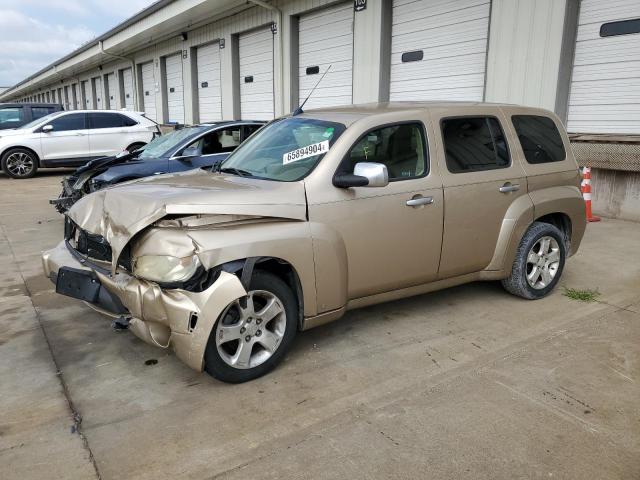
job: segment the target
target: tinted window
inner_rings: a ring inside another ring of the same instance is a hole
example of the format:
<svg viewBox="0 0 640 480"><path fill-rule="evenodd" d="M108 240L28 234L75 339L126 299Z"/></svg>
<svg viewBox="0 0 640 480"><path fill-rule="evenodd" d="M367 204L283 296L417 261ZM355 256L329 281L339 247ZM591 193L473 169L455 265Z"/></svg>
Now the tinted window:
<svg viewBox="0 0 640 480"><path fill-rule="evenodd" d="M441 124L445 148L447 169L453 173L462 173L489 170L508 167L510 163L509 153L504 135L497 119L490 117L463 117L442 120Z"/></svg>
<svg viewBox="0 0 640 480"><path fill-rule="evenodd" d="M93 129L114 128L136 125L136 122L126 116L116 113L103 113L88 113L90 124L89 128Z"/></svg>
<svg viewBox="0 0 640 480"><path fill-rule="evenodd" d="M345 162L341 167L342 173L353 173L356 164L360 162L370 162L381 163L387 166L390 180L398 180L423 176L427 173L426 151L422 127L418 124L402 124L382 128L370 131L355 144L352 148Z"/></svg>
<svg viewBox="0 0 640 480"><path fill-rule="evenodd" d="M0 109L0 124L21 122L22 118L22 111L23 111L22 107L14 107L8 108Z"/></svg>
<svg viewBox="0 0 640 480"><path fill-rule="evenodd" d="M519 115L511 117L526 159L528 163L535 164L552 162L564 160L566 156L561 136L553 120L547 117L540 116Z"/></svg>
<svg viewBox="0 0 640 480"><path fill-rule="evenodd" d="M63 131L78 130L85 129L85 113L77 113L73 114L70 114L59 117L48 123L54 127L54 131Z"/></svg>
<svg viewBox="0 0 640 480"><path fill-rule="evenodd" d="M32 119L34 120L38 119L55 112L55 109L51 107L31 107Z"/></svg>

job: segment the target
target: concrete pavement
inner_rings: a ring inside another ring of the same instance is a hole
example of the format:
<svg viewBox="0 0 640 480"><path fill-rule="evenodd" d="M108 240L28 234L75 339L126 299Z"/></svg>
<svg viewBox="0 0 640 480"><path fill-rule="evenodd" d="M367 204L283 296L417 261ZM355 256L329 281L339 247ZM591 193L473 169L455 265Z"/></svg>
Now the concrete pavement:
<svg viewBox="0 0 640 480"><path fill-rule="evenodd" d="M351 312L339 322L299 334L285 362L272 374L244 385L226 385L190 370L169 353L144 344L128 333L113 334L107 320L80 303L54 294L51 284L41 274L39 252L56 244L62 236L62 219L46 202L59 192L60 173L47 173L27 181L13 181L0 175L0 467L2 479L58 478L147 479L178 478L406 479L425 478L563 478L634 479L640 477L640 224L608 220L589 226L580 254L568 261L561 284L568 287L599 289L598 303L580 303L563 296L560 288L543 301L529 302L506 294L497 283L478 283Z"/></svg>

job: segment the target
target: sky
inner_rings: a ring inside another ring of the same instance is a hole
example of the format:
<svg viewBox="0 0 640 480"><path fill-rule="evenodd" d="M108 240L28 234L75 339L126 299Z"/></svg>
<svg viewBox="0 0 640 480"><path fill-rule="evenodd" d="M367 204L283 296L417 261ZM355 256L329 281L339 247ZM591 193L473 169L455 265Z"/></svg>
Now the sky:
<svg viewBox="0 0 640 480"><path fill-rule="evenodd" d="M108 30L132 15L153 3L156 0L0 0L0 87L12 86L32 74Z"/></svg>

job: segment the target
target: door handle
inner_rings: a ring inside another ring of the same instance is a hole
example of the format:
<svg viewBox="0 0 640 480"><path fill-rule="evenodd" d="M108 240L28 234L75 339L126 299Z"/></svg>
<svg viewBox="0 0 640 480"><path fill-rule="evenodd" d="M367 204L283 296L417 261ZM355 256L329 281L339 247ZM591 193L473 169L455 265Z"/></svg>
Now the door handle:
<svg viewBox="0 0 640 480"><path fill-rule="evenodd" d="M406 201L406 205L412 207L418 207L420 206L432 204L434 201L433 197L431 196L424 197L420 196L416 196L411 199Z"/></svg>
<svg viewBox="0 0 640 480"><path fill-rule="evenodd" d="M506 193L518 191L520 189L520 185L518 184L512 184L508 182L499 188L500 193Z"/></svg>

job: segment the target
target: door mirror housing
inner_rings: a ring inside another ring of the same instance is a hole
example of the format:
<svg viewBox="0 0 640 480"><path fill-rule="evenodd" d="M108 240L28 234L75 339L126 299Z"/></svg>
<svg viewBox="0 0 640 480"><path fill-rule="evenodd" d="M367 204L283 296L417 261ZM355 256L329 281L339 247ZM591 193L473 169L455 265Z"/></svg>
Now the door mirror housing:
<svg viewBox="0 0 640 480"><path fill-rule="evenodd" d="M52 125L48 124L41 128L41 131L45 133L48 133L54 130L54 128Z"/></svg>
<svg viewBox="0 0 640 480"><path fill-rule="evenodd" d="M383 187L389 184L388 171L386 165L380 163L366 162L360 162L355 165L353 174L339 174L334 177L333 182L334 186L339 188L360 187Z"/></svg>

